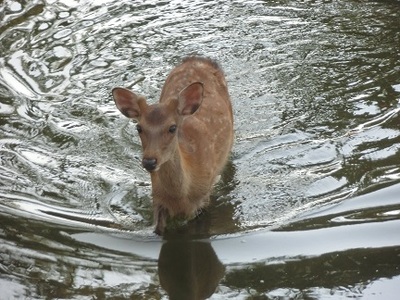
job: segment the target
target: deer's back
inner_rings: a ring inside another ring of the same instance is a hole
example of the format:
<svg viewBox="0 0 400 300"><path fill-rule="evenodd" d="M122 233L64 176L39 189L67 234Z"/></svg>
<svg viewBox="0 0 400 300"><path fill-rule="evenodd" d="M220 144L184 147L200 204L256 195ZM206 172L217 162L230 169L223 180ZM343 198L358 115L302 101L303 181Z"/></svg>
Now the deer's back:
<svg viewBox="0 0 400 300"><path fill-rule="evenodd" d="M196 57L189 57L184 60L182 64L173 69L167 78L161 94L160 102L169 101L178 95L180 91L193 82L199 82L203 83L203 100L199 108L195 113L184 118L179 135L179 142L181 151L188 168L192 168L195 173L199 176L210 177L216 177L220 172L225 164L232 146L233 138L233 123L232 108L223 71L216 63L209 59Z"/></svg>

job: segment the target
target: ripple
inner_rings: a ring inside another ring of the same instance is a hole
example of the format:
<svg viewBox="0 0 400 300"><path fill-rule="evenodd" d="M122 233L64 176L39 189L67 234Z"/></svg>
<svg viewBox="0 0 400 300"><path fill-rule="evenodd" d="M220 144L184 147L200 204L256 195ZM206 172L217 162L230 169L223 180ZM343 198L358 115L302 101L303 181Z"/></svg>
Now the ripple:
<svg viewBox="0 0 400 300"><path fill-rule="evenodd" d="M11 115L15 110L14 106L1 103L0 104L0 115Z"/></svg>
<svg viewBox="0 0 400 300"><path fill-rule="evenodd" d="M46 5L38 18L33 20L35 29L27 47L10 53L4 60L13 68L2 69L7 79L6 85L21 92L20 97L37 99L45 94L52 103L42 101L36 106L26 102L16 109L21 117L42 123L31 132L42 135L39 144L44 141L50 146L42 149L56 149L64 156L82 155L83 175L91 173L96 160L109 159L108 165L117 164L117 171L133 165L133 173L144 176L135 157L141 156L138 147L121 141L115 126L108 121L106 115L116 120L114 115L103 111L110 100L106 90L114 85L144 77L136 86L138 90L155 98L166 72L179 59L176 53L198 51L198 45L206 45L207 50L200 49L200 53L212 53L221 60L228 75L235 107L237 140L233 161L237 169L234 179L239 182L229 196L236 204L236 214L245 223L262 225L291 217L293 208L318 200L352 193L358 184L361 192L365 174L381 177L377 172L368 171L359 174L357 179L339 175L347 170L345 164L351 159L361 166L364 161L387 161L397 155L397 144L366 149L366 145L386 140L396 141L398 130L383 127L398 117L398 111L391 106L385 110L376 102L370 100L382 91L375 79L376 70L363 61L356 67L351 67L355 53L369 54L368 43L372 40L348 41L342 45L334 37L345 29L337 27L335 23L325 22L332 12L320 8L321 16L311 20L306 17L310 10L301 5L288 8L277 6L271 7L262 2L242 3L219 7L218 23L211 21L216 8L209 3L194 3L190 5L174 3L150 3L133 7L130 3L115 4L110 0L101 5L91 3L81 6L77 3ZM79 187L74 199L82 195L113 195L115 180L105 180L107 176L99 172L90 179L83 179L74 168L70 168L71 174L65 175ZM44 158L34 150L26 152L25 160L49 170ZM125 196L120 199L110 196L116 212L136 214L135 207L124 207ZM323 22L325 30L334 32L327 38L312 26ZM342 50L342 56L337 55L325 62L323 58ZM340 95L348 95L351 109L345 104ZM60 158L58 170L67 162L64 158ZM351 112L345 119L339 114L345 111ZM347 28L348 22L341 18L342 25ZM89 181L94 179L96 183L91 189ZM328 181L337 183L323 187ZM260 210L255 215L252 211L255 207ZM8 129L9 134L18 131ZM307 92L305 86L313 87ZM128 133L125 138L132 138Z"/></svg>
<svg viewBox="0 0 400 300"><path fill-rule="evenodd" d="M53 34L53 38L56 40L63 39L71 35L72 31L71 29L63 29L58 31Z"/></svg>
<svg viewBox="0 0 400 300"><path fill-rule="evenodd" d="M184 239L213 236L211 242L202 239L201 244L214 248L227 269L215 298L291 296L301 298L340 295L361 296L367 282L378 283L382 277L397 277L399 208L397 193L400 180L400 110L398 4L386 2L311 1L276 3L261 1L204 2L160 1L137 2L104 0L99 2L59 1L46 3L15 1L5 3L0 28L0 219L0 268L3 274L0 285L10 287L17 296L25 298L114 297L166 298L157 280L157 258L163 244L152 234L151 178L140 166L141 147L134 125L119 115L109 94L113 86L132 86L135 91L156 102L166 75L185 54L198 53L218 59L226 74L234 108L236 140L231 160L212 196L212 203L197 221L182 228Z"/></svg>
<svg viewBox="0 0 400 300"><path fill-rule="evenodd" d="M25 84L27 83L24 82L19 78L10 70L5 68L1 68L0 72L1 78L2 76L2 81L14 91L24 96L29 99L36 98L36 93Z"/></svg>

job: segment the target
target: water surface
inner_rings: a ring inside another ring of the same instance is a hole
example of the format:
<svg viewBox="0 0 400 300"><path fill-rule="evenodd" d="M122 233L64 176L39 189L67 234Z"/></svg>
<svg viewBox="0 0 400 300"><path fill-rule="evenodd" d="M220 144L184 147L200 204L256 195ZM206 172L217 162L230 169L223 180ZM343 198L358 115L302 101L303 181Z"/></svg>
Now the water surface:
<svg viewBox="0 0 400 300"><path fill-rule="evenodd" d="M372 298L395 299L399 291L400 275L400 82L400 1L394 1L143 1L5 1L0 7L0 286L2 299L203 299L304 299ZM235 114L235 143L230 161L212 196L212 205L197 219L161 240L152 233L150 177L140 166L141 149L134 125L121 115L115 107L109 91L116 86L129 86L156 103L166 75L184 56L195 53L217 59L226 74Z"/></svg>

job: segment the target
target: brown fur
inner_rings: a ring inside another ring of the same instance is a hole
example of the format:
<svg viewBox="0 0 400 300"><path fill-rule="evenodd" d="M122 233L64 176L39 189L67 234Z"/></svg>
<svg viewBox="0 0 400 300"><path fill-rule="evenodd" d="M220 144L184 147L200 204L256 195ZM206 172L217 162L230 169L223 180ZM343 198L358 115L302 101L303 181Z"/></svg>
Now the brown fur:
<svg viewBox="0 0 400 300"><path fill-rule="evenodd" d="M136 119L142 130L140 134L143 150L143 159L156 159L157 163L154 170L149 170L151 175L154 212L157 234L163 234L167 219L176 216L193 217L197 211L208 204L209 196L216 179L221 172L226 162L233 143L233 120L232 109L223 72L217 63L209 59L200 57L188 57L170 73L165 82L158 105L149 105L139 96L123 88L114 88L113 93L116 104L120 111L128 117ZM170 133L172 125L176 125L176 132Z"/></svg>

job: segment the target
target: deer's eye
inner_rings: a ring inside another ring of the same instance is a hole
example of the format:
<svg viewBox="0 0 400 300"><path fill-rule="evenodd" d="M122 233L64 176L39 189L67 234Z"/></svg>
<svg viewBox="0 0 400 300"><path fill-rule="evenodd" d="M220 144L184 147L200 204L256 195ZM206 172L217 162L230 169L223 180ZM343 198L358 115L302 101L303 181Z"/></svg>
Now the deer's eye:
<svg viewBox="0 0 400 300"><path fill-rule="evenodd" d="M136 125L136 129L139 134L143 132L141 131L143 131L141 126L140 125Z"/></svg>
<svg viewBox="0 0 400 300"><path fill-rule="evenodd" d="M176 125L172 125L170 126L168 131L172 134L176 132L177 126Z"/></svg>

